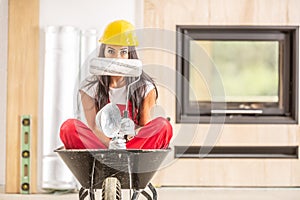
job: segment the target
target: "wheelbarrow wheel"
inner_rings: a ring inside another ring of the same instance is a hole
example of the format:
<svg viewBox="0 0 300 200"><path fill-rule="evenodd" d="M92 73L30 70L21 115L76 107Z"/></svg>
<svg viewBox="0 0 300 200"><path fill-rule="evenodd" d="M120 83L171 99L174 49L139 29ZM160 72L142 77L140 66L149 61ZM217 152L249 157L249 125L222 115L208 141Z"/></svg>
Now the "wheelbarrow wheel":
<svg viewBox="0 0 300 200"><path fill-rule="evenodd" d="M118 179L113 177L109 177L105 179L102 186L102 200L121 200L121 185Z"/></svg>

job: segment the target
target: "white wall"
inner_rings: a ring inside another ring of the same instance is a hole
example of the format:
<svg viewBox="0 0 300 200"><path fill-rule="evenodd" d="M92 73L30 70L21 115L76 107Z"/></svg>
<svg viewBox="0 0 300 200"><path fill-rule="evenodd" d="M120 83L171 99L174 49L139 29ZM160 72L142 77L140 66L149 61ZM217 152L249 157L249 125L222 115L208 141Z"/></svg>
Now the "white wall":
<svg viewBox="0 0 300 200"><path fill-rule="evenodd" d="M40 0L40 27L42 28L48 25L68 25L75 26L81 29L85 29L94 28L101 32L108 23L114 20L119 19L124 19L129 21L134 24L138 27L142 27L143 4L143 0L109 0L111 1L103 0L84 0L86 1L78 0L50 0Z"/></svg>
<svg viewBox="0 0 300 200"><path fill-rule="evenodd" d="M0 139L0 153L1 151L0 158L0 185L4 185L5 181L5 170L6 140L6 108L7 74L7 49L8 27L8 0L0 0L0 55Z"/></svg>

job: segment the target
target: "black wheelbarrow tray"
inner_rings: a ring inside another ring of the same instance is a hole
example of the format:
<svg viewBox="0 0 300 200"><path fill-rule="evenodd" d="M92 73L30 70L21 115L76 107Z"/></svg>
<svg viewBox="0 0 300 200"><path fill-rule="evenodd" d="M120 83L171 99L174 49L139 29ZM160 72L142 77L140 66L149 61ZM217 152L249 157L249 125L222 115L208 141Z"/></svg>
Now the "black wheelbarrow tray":
<svg viewBox="0 0 300 200"><path fill-rule="evenodd" d="M117 200L121 199L121 189L130 189L130 195L131 200L137 199L140 194L144 195L148 200L157 200L157 195L156 190L150 182L156 171L157 171L171 149L159 149L139 150L135 149L119 150L98 149L96 150L88 149L81 150L67 149L67 150L62 147L56 150L56 151L82 186L79 192L79 199L82 200L89 196L91 200L95 199L94 192L97 189L102 189L102 200ZM144 189L148 186L153 195L149 195ZM131 190L133 190L133 194L131 195Z"/></svg>

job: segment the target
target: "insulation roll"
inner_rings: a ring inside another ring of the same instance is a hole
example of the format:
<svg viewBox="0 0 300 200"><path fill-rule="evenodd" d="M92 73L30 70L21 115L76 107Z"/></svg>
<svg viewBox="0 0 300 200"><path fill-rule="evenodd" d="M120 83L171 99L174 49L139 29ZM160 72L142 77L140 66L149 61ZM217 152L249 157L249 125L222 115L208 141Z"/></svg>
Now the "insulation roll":
<svg viewBox="0 0 300 200"><path fill-rule="evenodd" d="M86 77L90 75L89 70L88 61L92 58L97 56L98 48L97 43L98 45L98 33L96 29L89 29L87 30L81 30L81 34L80 53L80 67L79 72L80 76L79 79L79 83L85 79ZM79 94L78 95L76 101L77 102L76 117L82 121L82 122L86 123L86 119L85 118L83 109L81 104L81 100Z"/></svg>
<svg viewBox="0 0 300 200"><path fill-rule="evenodd" d="M58 190L76 188L76 182L66 166L60 164L55 158L59 156L52 151L62 145L59 136L60 125L67 119L76 117L74 109L76 104L74 96L76 95L78 84L80 60L80 31L76 28L69 26L50 26L46 28L45 33L44 83L43 106L43 141L42 184L42 188ZM58 180L57 177L61 177Z"/></svg>
<svg viewBox="0 0 300 200"><path fill-rule="evenodd" d="M76 183L74 179L74 177L70 170L69 171L67 167L65 164L59 157L55 156L45 156L43 160L43 169L48 170L43 172L43 189L50 190L50 191L57 190L72 190L76 189Z"/></svg>
<svg viewBox="0 0 300 200"><path fill-rule="evenodd" d="M93 29L89 29L87 30L82 30L81 33L81 38L80 57L80 81L84 80L89 74L89 69L87 65L86 67L87 60L88 58L96 56L97 49L97 45L98 35L97 30Z"/></svg>

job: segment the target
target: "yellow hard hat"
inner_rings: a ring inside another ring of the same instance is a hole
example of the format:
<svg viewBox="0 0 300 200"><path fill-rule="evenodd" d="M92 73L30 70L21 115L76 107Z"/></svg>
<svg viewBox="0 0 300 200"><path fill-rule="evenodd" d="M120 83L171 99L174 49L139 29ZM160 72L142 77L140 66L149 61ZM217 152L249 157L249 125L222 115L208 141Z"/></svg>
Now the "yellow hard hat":
<svg viewBox="0 0 300 200"><path fill-rule="evenodd" d="M104 44L116 45L123 46L136 46L138 45L138 41L134 30L135 29L133 25L127 21L123 20L117 20L112 22L105 28L105 29L103 34L99 41L100 42Z"/></svg>

